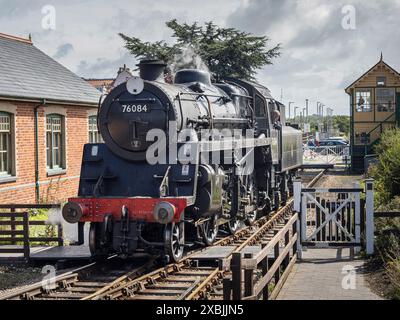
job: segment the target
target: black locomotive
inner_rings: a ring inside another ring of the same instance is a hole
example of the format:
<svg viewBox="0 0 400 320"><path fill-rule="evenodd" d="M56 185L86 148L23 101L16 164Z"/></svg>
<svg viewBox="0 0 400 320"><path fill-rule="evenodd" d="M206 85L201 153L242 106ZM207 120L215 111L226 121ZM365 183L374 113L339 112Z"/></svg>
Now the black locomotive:
<svg viewBox="0 0 400 320"><path fill-rule="evenodd" d="M99 107L98 122L100 132L104 140L103 144L86 144L84 148L78 197L70 199L63 209L63 217L70 223L90 222L89 243L92 255L100 256L115 252L126 256L139 251L161 250L170 261L180 261L185 247L200 241L210 246L216 239L219 228L224 228L227 232L234 233L245 224L251 224L261 215L265 215L285 202L290 192L292 179L302 162L302 135L300 131L285 125L285 106L273 99L268 89L260 84L234 78L226 78L211 82L209 73L198 70L183 70L176 72L173 85L164 82L164 70L166 65L156 60L143 60L139 65L141 77L133 77L110 92Z"/></svg>

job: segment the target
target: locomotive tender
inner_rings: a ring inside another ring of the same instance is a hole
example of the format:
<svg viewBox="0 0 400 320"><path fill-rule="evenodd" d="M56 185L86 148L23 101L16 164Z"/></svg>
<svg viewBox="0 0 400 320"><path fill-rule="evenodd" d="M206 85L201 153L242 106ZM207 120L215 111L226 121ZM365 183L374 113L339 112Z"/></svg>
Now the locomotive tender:
<svg viewBox="0 0 400 320"><path fill-rule="evenodd" d="M292 179L302 164L302 135L300 131L285 124L285 106L273 99L268 89L259 84L234 78L224 78L212 83L209 72L187 69L177 71L173 84L164 83L164 70L166 65L157 60L146 59L139 62L140 77L134 77L113 89L100 105L98 113L98 124L104 143L88 144L84 147L78 197L70 199L63 209L63 218L70 223L90 223L89 240L90 250L94 256L102 256L115 252L125 256L142 251L162 251L167 261L179 261L182 257L184 248L199 241L209 246L215 241L219 229L224 228L226 232L234 233L245 224L251 224L261 215L265 215L285 202L291 190Z"/></svg>

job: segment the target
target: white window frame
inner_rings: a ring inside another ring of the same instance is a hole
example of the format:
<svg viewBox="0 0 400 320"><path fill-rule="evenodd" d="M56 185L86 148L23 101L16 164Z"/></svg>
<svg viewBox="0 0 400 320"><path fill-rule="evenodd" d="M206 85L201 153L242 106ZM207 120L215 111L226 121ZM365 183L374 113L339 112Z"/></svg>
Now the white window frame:
<svg viewBox="0 0 400 320"><path fill-rule="evenodd" d="M0 173L0 183L16 182L17 176L17 168L16 145L16 128L15 124L16 120L16 106L8 103L0 103L0 113L9 117L9 134L7 151L8 155L7 154L8 159L7 170Z"/></svg>
<svg viewBox="0 0 400 320"><path fill-rule="evenodd" d="M359 88L361 89L356 89L355 96L356 101L355 102L355 112L361 112L359 113L366 112L372 112L373 110L372 98L373 96L372 89L365 89ZM362 94L365 93L369 93L369 102L365 101L366 96L365 98ZM359 101L361 97L364 99L364 104L361 106L359 106Z"/></svg>
<svg viewBox="0 0 400 320"><path fill-rule="evenodd" d="M98 128L97 121L97 115L89 115L88 118L88 142L91 143L102 143L103 141L100 133Z"/></svg>
<svg viewBox="0 0 400 320"><path fill-rule="evenodd" d="M48 172L54 172L61 171L66 169L66 155L65 148L66 142L65 131L65 116L61 114L55 113L46 114L45 120L45 124L46 162L46 167ZM60 121L58 129L57 127L57 123L47 123L50 118L56 119L57 117ZM54 145L57 143L59 145L56 147L58 150L59 163L55 162L56 153ZM50 141L47 140L50 133L51 139ZM56 134L59 135L59 141L57 142L57 138ZM49 154L49 147L52 150Z"/></svg>
<svg viewBox="0 0 400 320"><path fill-rule="evenodd" d="M12 153L13 146L13 117L11 113L5 112L0 111L0 177L8 177L12 175L13 167L12 162L13 164L13 151Z"/></svg>

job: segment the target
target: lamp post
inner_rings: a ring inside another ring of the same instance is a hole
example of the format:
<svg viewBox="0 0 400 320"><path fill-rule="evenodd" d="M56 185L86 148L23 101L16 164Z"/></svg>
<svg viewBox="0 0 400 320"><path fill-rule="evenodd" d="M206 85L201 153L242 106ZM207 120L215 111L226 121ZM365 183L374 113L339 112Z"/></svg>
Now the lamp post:
<svg viewBox="0 0 400 320"><path fill-rule="evenodd" d="M296 112L298 108L299 110L299 107L295 107L294 110L294 120L296 123Z"/></svg>
<svg viewBox="0 0 400 320"><path fill-rule="evenodd" d="M333 127L333 120L332 118L333 114L333 110L332 108L328 108L327 110L328 122L328 132L330 137L332 135Z"/></svg>
<svg viewBox="0 0 400 320"><path fill-rule="evenodd" d="M325 130L324 119L324 109L325 105L321 103L320 106L321 111L320 113L321 123L321 127L324 129L320 131L322 132L320 133L324 133L325 132L324 128Z"/></svg>
<svg viewBox="0 0 400 320"><path fill-rule="evenodd" d="M300 111L300 126L302 126L303 120L303 111Z"/></svg>
<svg viewBox="0 0 400 320"><path fill-rule="evenodd" d="M289 102L288 106L289 110L289 121L291 117L291 104L294 104L294 102Z"/></svg>
<svg viewBox="0 0 400 320"><path fill-rule="evenodd" d="M306 122L308 122L309 113L309 109L308 105L309 103L309 99L306 99Z"/></svg>

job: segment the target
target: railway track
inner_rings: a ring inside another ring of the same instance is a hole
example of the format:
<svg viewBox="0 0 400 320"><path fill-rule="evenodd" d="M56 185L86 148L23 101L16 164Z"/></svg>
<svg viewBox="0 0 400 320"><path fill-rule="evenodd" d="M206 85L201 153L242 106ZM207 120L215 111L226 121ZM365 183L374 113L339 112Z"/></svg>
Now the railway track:
<svg viewBox="0 0 400 320"><path fill-rule="evenodd" d="M284 222L291 212L292 206L292 200L271 217L258 220L257 224L240 231L233 236L228 237L217 242L213 247L221 246L222 247L235 247L222 265L216 266L198 266L199 261L191 256L179 263L173 264L150 273L119 286L100 295L89 297L92 299L108 299L112 300L116 299L129 300L185 300L216 299L222 299L222 281L225 275L229 273L227 266L231 254L235 252L241 252L246 246L253 246L263 242L271 240L276 230L284 226Z"/></svg>
<svg viewBox="0 0 400 320"><path fill-rule="evenodd" d="M230 273L228 266L231 255L236 252L241 252L244 248L257 245L270 241L278 230L284 227L286 219L292 214L293 200L289 200L287 204L276 212L257 220L254 225L242 229L235 234L221 239L214 244L213 248L230 248L230 253L222 262L210 261L204 266L195 257L207 248L197 250L185 257L181 262L168 265L155 270L155 258L151 258L142 265L132 268L132 265L113 258L101 263L93 263L57 276L53 279L49 286L44 286L43 281L7 292L0 295L0 300L58 300L62 299L77 300L179 300L222 299L222 279ZM321 171L315 176L309 178L308 186L314 186L323 175L325 171Z"/></svg>
<svg viewBox="0 0 400 320"><path fill-rule="evenodd" d="M199 261L195 258L197 251L179 263L169 265L135 279L121 283L116 287L102 293L102 294L84 298L85 299L94 299L98 300L102 299L145 300L189 300L212 299L222 299L223 295L222 288L222 280L230 272L227 267L231 255L235 252L241 252L245 247L253 246L270 241L278 230L284 227L286 219L292 214L293 200L290 200L286 205L275 213L257 220L255 224L241 230L234 235L222 239L216 242L212 247L234 247L229 256L224 259L224 263L217 266L199 266ZM320 172L307 183L309 187L314 186L326 171Z"/></svg>
<svg viewBox="0 0 400 320"><path fill-rule="evenodd" d="M94 262L61 274L54 277L49 277L39 282L4 292L0 296L0 300L58 300L62 299L73 300L78 300L90 295L96 294L100 294L114 284L129 278L135 278L149 271L150 268L154 267L154 263L155 259L149 259L144 263L139 266L132 268L132 265L115 257L111 257L103 262Z"/></svg>

